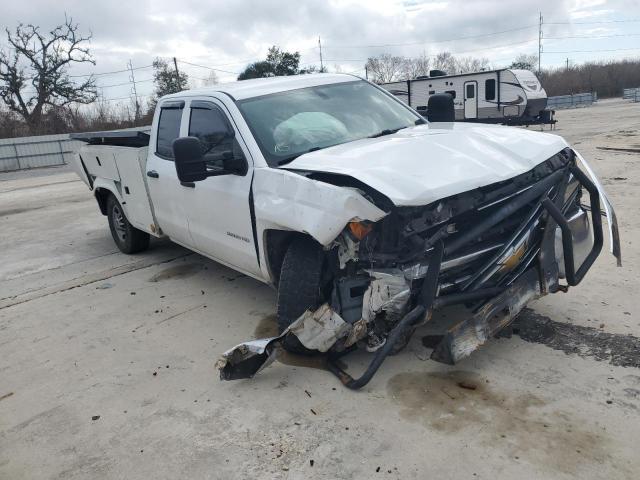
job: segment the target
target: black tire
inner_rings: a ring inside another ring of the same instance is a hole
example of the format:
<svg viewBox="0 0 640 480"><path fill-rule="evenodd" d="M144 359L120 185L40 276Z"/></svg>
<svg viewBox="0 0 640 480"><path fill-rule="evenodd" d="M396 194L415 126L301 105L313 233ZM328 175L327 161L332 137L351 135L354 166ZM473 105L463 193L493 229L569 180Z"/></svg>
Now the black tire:
<svg viewBox="0 0 640 480"><path fill-rule="evenodd" d="M143 251L147 249L149 245L150 237L148 233L138 230L129 223L120 204L114 196L110 195L107 202L107 213L110 230L115 243L122 252L127 254L131 254Z"/></svg>
<svg viewBox="0 0 640 480"><path fill-rule="evenodd" d="M312 240L305 238L297 238L290 245L284 257L280 273L277 300L277 321L280 334L307 310L317 308L321 302L322 273L324 256L321 246ZM319 353L304 347L295 336L289 335L283 340L283 345L286 350L293 353L307 355L313 355Z"/></svg>

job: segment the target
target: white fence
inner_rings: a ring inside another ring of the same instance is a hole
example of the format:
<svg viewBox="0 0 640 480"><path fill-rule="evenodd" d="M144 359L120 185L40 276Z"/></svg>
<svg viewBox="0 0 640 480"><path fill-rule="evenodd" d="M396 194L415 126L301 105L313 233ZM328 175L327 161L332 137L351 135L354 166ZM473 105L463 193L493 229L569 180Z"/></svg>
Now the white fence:
<svg viewBox="0 0 640 480"><path fill-rule="evenodd" d="M51 135L15 138L0 139L0 172L49 166L62 165L68 162L72 154L81 142L70 140L68 134L63 134L59 135Z"/></svg>
<svg viewBox="0 0 640 480"><path fill-rule="evenodd" d="M574 108L584 106L589 106L597 101L597 91L592 93L581 93L577 94L548 97L547 108L552 109Z"/></svg>
<svg viewBox="0 0 640 480"><path fill-rule="evenodd" d="M623 99L629 99L635 102L640 102L640 87L636 88L632 88L624 89L623 92Z"/></svg>

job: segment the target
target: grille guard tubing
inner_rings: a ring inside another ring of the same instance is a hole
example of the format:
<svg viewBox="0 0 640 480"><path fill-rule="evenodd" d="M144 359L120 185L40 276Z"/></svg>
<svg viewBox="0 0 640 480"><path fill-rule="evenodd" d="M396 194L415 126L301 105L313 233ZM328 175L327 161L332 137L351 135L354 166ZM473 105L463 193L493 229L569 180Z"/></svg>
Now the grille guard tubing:
<svg viewBox="0 0 640 480"><path fill-rule="evenodd" d="M601 252L603 245L603 232L600 202L600 193L597 187L588 177L588 176L577 167L572 165L569 168L572 174L577 178L580 183L589 193L591 209L590 209L594 238L594 242L591 250L581 265L576 270L575 266L572 233L568 222L558 207L547 197L542 200L542 205L552 217L561 230L566 281L571 286L578 285Z"/></svg>

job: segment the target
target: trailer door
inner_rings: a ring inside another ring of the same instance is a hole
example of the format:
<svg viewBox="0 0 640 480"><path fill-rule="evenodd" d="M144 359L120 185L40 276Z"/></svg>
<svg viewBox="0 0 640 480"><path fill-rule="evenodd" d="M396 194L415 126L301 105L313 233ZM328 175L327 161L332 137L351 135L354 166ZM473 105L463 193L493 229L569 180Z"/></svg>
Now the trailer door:
<svg viewBox="0 0 640 480"><path fill-rule="evenodd" d="M477 81L469 81L464 83L464 113L465 119L476 119L477 117L478 104L477 93Z"/></svg>

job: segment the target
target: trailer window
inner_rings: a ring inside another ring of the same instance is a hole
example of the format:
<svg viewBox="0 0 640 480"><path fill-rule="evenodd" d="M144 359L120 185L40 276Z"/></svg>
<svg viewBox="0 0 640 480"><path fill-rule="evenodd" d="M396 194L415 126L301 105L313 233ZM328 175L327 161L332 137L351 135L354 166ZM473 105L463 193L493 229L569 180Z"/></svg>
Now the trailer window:
<svg viewBox="0 0 640 480"><path fill-rule="evenodd" d="M495 100L496 96L496 80L494 79L489 79L485 81L485 100L489 101L490 100Z"/></svg>
<svg viewBox="0 0 640 480"><path fill-rule="evenodd" d="M174 140L179 137L182 109L178 108L162 108L160 114L158 125L158 129L156 150L156 154L162 158L173 161L174 157L172 145L173 141Z"/></svg>
<svg viewBox="0 0 640 480"><path fill-rule="evenodd" d="M469 99L475 98L475 85L473 84L469 84L467 85L466 86L466 98Z"/></svg>

